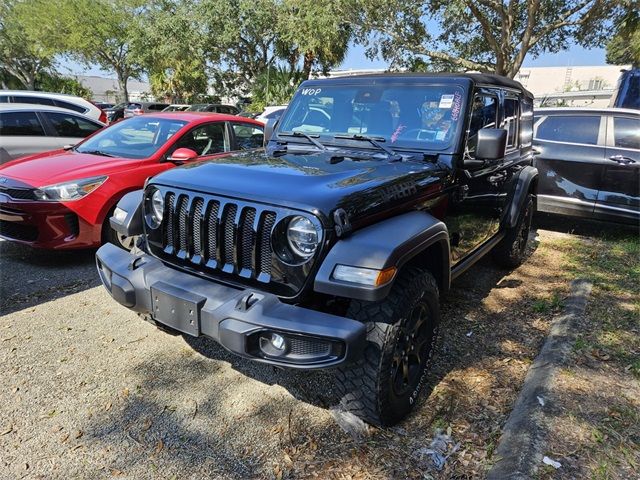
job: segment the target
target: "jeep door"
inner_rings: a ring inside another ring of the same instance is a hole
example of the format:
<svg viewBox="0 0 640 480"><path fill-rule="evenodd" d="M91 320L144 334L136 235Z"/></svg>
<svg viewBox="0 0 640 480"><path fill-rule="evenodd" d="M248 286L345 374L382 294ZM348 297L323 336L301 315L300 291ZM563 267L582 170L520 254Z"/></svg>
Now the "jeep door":
<svg viewBox="0 0 640 480"><path fill-rule="evenodd" d="M495 183L497 175L501 175L501 161L494 161L472 171L457 171L458 183L457 189L451 197L448 217L445 221L450 235L452 263L457 263L494 235L498 229L497 205ZM493 89L479 89L475 91L470 110L465 147L465 157L474 158L478 130L485 128L498 128L500 96L498 91Z"/></svg>
<svg viewBox="0 0 640 480"><path fill-rule="evenodd" d="M535 159L535 164L539 172L537 204L540 211L586 217L592 216L600 185L605 168L610 161L606 160L605 133L605 125L606 117L594 112L570 112L564 113L555 111L541 113L534 126L534 146L539 152Z"/></svg>
<svg viewBox="0 0 640 480"><path fill-rule="evenodd" d="M633 223L637 225L640 219L640 115L619 113L607 117L607 128L605 157L607 163L603 173L602 180L595 205L594 216L604 220L609 219Z"/></svg>

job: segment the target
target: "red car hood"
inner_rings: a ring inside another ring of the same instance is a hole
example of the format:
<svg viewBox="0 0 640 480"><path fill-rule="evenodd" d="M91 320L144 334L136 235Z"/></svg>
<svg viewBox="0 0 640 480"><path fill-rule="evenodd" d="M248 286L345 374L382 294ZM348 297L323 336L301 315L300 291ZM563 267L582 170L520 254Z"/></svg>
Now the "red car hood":
<svg viewBox="0 0 640 480"><path fill-rule="evenodd" d="M56 150L51 152L47 152L11 161L0 166L0 176L24 181L33 186L39 187L73 180L109 174L115 171L131 168L140 163L141 159L128 159L113 157L109 157L80 153L73 151Z"/></svg>

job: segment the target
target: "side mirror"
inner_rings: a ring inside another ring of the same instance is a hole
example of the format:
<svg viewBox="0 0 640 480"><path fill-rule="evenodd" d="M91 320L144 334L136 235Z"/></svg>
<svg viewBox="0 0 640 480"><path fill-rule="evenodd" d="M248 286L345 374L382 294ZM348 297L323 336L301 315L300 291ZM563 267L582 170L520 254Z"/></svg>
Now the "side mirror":
<svg viewBox="0 0 640 480"><path fill-rule="evenodd" d="M479 129L477 136L477 142L475 155L476 159L488 161L498 160L504 158L506 148L507 134L507 130L503 129Z"/></svg>
<svg viewBox="0 0 640 480"><path fill-rule="evenodd" d="M178 163L183 163L198 157L198 154L193 150L189 148L183 148L179 148L172 153L167 159L167 161Z"/></svg>
<svg viewBox="0 0 640 480"><path fill-rule="evenodd" d="M75 146L75 144L67 144L62 147L64 149L62 150L68 151L74 148Z"/></svg>
<svg viewBox="0 0 640 480"><path fill-rule="evenodd" d="M264 133L264 146L266 146L270 140L271 137L277 125L278 119L268 119L266 123L265 122Z"/></svg>

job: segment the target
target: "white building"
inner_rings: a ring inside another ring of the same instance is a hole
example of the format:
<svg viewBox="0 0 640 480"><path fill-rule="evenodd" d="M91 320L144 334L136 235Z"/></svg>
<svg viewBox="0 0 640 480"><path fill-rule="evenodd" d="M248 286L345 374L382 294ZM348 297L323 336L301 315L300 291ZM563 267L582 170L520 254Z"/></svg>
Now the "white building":
<svg viewBox="0 0 640 480"><path fill-rule="evenodd" d="M601 66L535 67L522 68L514 78L534 94L537 106L542 103L546 106L554 105L604 107L608 106L610 99L617 84L621 70L630 68L630 66L605 65Z"/></svg>
<svg viewBox="0 0 640 480"><path fill-rule="evenodd" d="M93 76L73 75L74 78L87 88L91 90L93 95L91 100L115 103L120 97L118 83L116 79ZM151 88L149 83L135 80L129 80L127 84L130 101L134 101L155 100L151 93Z"/></svg>

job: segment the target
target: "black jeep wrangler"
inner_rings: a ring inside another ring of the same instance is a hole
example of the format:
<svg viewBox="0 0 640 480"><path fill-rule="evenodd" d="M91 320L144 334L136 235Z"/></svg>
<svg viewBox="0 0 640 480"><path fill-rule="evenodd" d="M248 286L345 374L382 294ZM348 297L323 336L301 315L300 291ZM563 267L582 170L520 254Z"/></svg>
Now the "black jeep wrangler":
<svg viewBox="0 0 640 480"><path fill-rule="evenodd" d="M266 147L169 170L148 181L144 189L124 196L110 221L113 228L124 235L141 235L140 251L130 253L108 243L96 253L100 278L115 300L161 328L191 336L207 336L238 355L277 366L310 369L334 367L343 408L374 424L389 425L399 421L411 410L422 387L439 324L439 294L448 289L452 280L490 251L502 266L514 267L523 262L535 200L537 172L532 165L533 97L519 83L498 76L475 74L388 74L305 81L276 125L265 129Z"/></svg>

